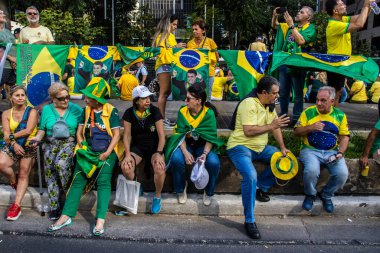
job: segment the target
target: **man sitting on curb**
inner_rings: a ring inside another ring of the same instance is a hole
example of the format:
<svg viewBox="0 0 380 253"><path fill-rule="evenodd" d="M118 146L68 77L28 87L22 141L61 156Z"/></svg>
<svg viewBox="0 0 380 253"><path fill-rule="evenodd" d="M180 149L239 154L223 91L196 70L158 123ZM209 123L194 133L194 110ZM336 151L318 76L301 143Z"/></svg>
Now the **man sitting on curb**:
<svg viewBox="0 0 380 253"><path fill-rule="evenodd" d="M334 107L335 89L329 86L324 86L319 89L316 101L316 106L312 106L303 111L298 121L295 126L294 132L296 136L302 137L303 142L299 157L304 166L303 180L304 182L305 198L302 206L305 210L310 211L316 198L317 192L316 186L320 173L320 165L325 166L330 174L329 181L323 189L318 195L323 203L323 207L327 213L332 213L334 209L332 198L337 190L343 187L348 177L348 169L344 157L344 153L347 149L349 141L349 133L346 115L340 110Z"/></svg>
<svg viewBox="0 0 380 253"><path fill-rule="evenodd" d="M242 197L245 219L245 228L248 235L254 239L260 239L260 234L255 222L254 213L255 199L264 202L271 200L266 192L275 184L275 178L269 165L272 155L279 150L275 147L268 145L268 131L272 133L278 143L282 153L285 155L290 151L285 148L282 136L281 127L287 126L290 121L286 114L278 118L275 110L274 103L279 93L279 83L274 77L266 76L259 81L257 88L252 91L246 98L239 103L233 115L231 129L233 130L228 141L227 148L227 153L232 162L243 178L241 185ZM261 161L269 166L258 176L252 161Z"/></svg>

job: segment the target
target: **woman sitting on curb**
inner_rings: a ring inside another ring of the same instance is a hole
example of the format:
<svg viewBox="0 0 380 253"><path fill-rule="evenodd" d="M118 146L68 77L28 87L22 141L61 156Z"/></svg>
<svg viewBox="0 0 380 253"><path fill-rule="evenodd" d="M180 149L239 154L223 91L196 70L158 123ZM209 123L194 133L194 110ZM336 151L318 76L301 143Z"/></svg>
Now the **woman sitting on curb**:
<svg viewBox="0 0 380 253"><path fill-rule="evenodd" d="M96 221L92 233L96 236L104 234L104 225L111 193L111 179L115 163L122 158L124 151L121 141L119 144L120 134L120 129L118 111L103 98L110 93L110 88L107 82L103 79L99 77L94 77L85 89L80 91L85 95L86 108L82 114L82 118L77 131L77 139L76 156L77 162L73 177L73 181L68 191L66 201L61 216L56 223L50 226L48 231L52 232L72 224L72 219L76 214L84 188L94 181L97 183L97 198Z"/></svg>
<svg viewBox="0 0 380 253"><path fill-rule="evenodd" d="M37 156L37 147L30 145L32 138L37 134L37 120L38 116L36 110L26 105L27 101L26 91L25 87L16 85L10 90L10 99L12 108L3 112L2 117L2 121L4 137L6 144L0 153L0 172L6 176L10 181L11 186L16 190L16 196L15 201L8 210L7 215L7 220L14 221L18 219L21 214L21 203L27 189L29 181L29 175ZM19 161L19 170L18 177L13 171L12 166Z"/></svg>
<svg viewBox="0 0 380 253"><path fill-rule="evenodd" d="M79 121L83 110L79 105L70 102L69 88L61 82L57 82L52 84L48 90L52 103L43 107L39 126L39 130L34 140L36 145L46 136L46 142L43 146L45 166L45 178L48 188L48 195L51 213L49 215L49 220L58 220L64 201L63 201L71 179L73 168L73 162L74 150L76 142L75 136ZM64 124L68 127L64 130Z"/></svg>
<svg viewBox="0 0 380 253"><path fill-rule="evenodd" d="M223 141L217 138L216 109L211 103L206 102L207 98L206 92L202 89L194 86L190 86L187 93L186 100L186 106L182 106L179 110L177 120L177 124L174 130L175 132L168 141L165 155L169 168L173 175L174 190L178 195L178 202L183 205L187 200L186 187L187 189L187 183L185 179L185 166L194 164L197 159L205 161L205 167L209 174L209 181L205 189L203 199L203 203L207 206L211 204L211 197L213 196L220 169L220 163L219 158L215 151L223 145Z"/></svg>
<svg viewBox="0 0 380 253"><path fill-rule="evenodd" d="M126 156L121 165L122 172L127 179L132 180L134 179L136 166L141 163L142 159L145 159L146 166L148 165L150 160L154 171L154 180L156 191L152 203L151 212L154 214L158 214L161 209L161 193L165 178L165 162L163 153L163 149L165 144L165 135L163 125L163 118L158 108L150 104L150 96L153 95L146 86L138 86L132 90L133 106L125 111L123 116L124 124L124 144Z"/></svg>

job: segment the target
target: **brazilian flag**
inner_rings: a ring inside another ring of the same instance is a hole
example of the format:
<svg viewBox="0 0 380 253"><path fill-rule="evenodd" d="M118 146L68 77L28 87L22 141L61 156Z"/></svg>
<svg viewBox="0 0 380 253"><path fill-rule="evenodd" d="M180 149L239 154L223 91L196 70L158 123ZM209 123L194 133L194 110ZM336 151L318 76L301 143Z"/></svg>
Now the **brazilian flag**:
<svg viewBox="0 0 380 253"><path fill-rule="evenodd" d="M138 62L157 56L160 52L160 48L146 47L130 47L122 46L121 44L117 44L117 49L121 59L128 66L130 66Z"/></svg>
<svg viewBox="0 0 380 253"><path fill-rule="evenodd" d="M70 46L66 45L45 45L23 44L17 44L17 84L26 86L27 90L28 100L33 106L37 106L43 103L49 99L48 90L52 83L60 80L64 70Z"/></svg>
<svg viewBox="0 0 380 253"><path fill-rule="evenodd" d="M115 46L103 46L94 45L90 46L78 46L78 54L76 58L75 67L75 75L74 92L80 92L80 90L84 89L93 77L100 77L108 81L110 74L111 69L114 55L117 50Z"/></svg>
<svg viewBox="0 0 380 253"><path fill-rule="evenodd" d="M286 24L288 23L279 23L278 27L277 28L275 43L274 44L273 51L282 51L284 46L287 32L289 28L290 27Z"/></svg>
<svg viewBox="0 0 380 253"><path fill-rule="evenodd" d="M223 57L229 68L232 72L236 83L239 94L240 99L242 99L257 86L257 82L263 77L268 65L271 52L250 51L230 50L218 50L219 54Z"/></svg>
<svg viewBox="0 0 380 253"><path fill-rule="evenodd" d="M209 65L210 63L208 55L209 50L201 49L191 49L173 48L173 62L171 65L171 74L172 78L171 87L172 92L173 100L183 100L185 99L188 87L195 85L200 87L208 92L209 78Z"/></svg>
<svg viewBox="0 0 380 253"><path fill-rule="evenodd" d="M345 55L335 55L315 53L298 53L292 54L285 52L278 51L273 53L273 59L271 71L272 72L282 65L301 67L308 69L315 69L337 73L349 77L369 83L374 83L379 73L379 67L372 59L359 55L353 55L349 56Z"/></svg>

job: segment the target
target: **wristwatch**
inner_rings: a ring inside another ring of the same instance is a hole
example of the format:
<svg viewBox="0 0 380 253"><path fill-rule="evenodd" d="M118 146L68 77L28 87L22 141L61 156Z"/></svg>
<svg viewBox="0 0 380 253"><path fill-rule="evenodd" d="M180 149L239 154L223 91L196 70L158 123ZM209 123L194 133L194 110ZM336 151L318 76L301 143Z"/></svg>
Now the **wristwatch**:
<svg viewBox="0 0 380 253"><path fill-rule="evenodd" d="M291 30L294 29L294 25L292 25L288 28Z"/></svg>
<svg viewBox="0 0 380 253"><path fill-rule="evenodd" d="M14 141L15 139L14 134L10 134L9 137L10 141Z"/></svg>
<svg viewBox="0 0 380 253"><path fill-rule="evenodd" d="M161 155L165 154L164 153L163 151L158 151L158 150L155 152Z"/></svg>

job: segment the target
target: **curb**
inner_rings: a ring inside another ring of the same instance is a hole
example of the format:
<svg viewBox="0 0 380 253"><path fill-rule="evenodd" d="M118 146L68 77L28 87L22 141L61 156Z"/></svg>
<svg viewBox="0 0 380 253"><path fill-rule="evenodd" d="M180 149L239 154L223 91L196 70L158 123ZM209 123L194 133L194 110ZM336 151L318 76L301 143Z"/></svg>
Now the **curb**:
<svg viewBox="0 0 380 253"><path fill-rule="evenodd" d="M242 204L241 195L223 194L214 195L212 202L210 206L203 206L202 194L188 194L188 199L186 204L178 204L176 194L162 193L162 203L161 214L176 215L196 215L219 216L244 216ZM300 195L295 196L285 195L271 195L271 201L264 203L260 202L256 202L255 209L255 215L269 216L278 215L286 216L287 215L295 216L300 215L332 215L323 211L322 205L320 200L316 201L311 212L307 212L301 208L304 196ZM380 216L380 196L336 196L333 200L335 206L334 215L378 216ZM42 211L47 204L48 203L47 194L47 189L44 188L42 198L37 187L28 187L22 203L23 207L35 209ZM0 185L0 206L6 207L10 205L15 198L15 191L9 185ZM82 197L79 210L89 211L96 209L96 191L91 191L86 196ZM145 193L139 199L138 213L150 213L150 209L153 193ZM109 205L109 211L121 209L113 204L115 197L114 190L111 194L111 199Z"/></svg>

